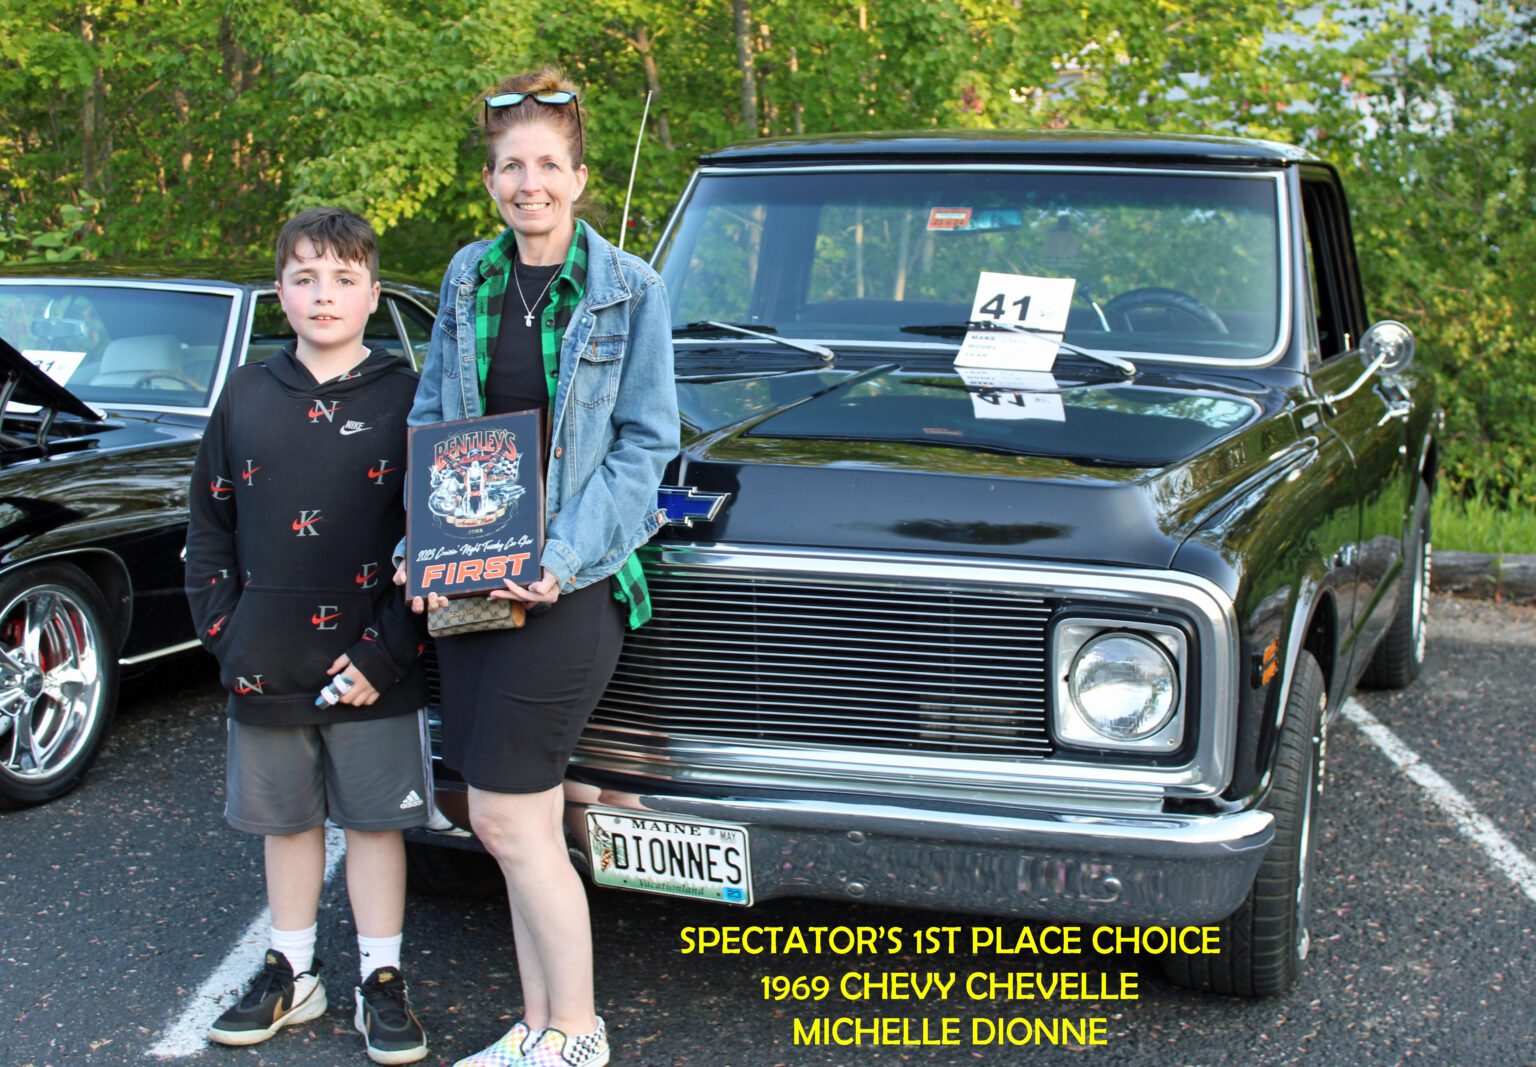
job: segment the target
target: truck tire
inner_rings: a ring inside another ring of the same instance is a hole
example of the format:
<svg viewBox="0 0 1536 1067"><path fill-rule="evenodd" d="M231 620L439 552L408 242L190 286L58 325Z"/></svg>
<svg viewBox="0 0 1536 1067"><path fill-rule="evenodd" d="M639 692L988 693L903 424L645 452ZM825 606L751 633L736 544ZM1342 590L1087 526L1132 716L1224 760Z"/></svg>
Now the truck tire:
<svg viewBox="0 0 1536 1067"><path fill-rule="evenodd" d="M505 893L505 882L501 871L494 859L484 852L450 846L441 846L408 840L405 844L409 887L415 891L435 896L485 897Z"/></svg>
<svg viewBox="0 0 1536 1067"><path fill-rule="evenodd" d="M1381 689L1401 689L1412 683L1420 672L1426 655L1432 551L1428 490L1422 490L1415 508L1412 540L1405 553L1403 583L1393 619L1374 652L1362 681L1366 687Z"/></svg>
<svg viewBox="0 0 1536 1067"><path fill-rule="evenodd" d="M1315 846L1316 802L1321 793L1324 757L1323 713L1326 696L1323 674L1311 654L1303 651L1298 658L1277 746L1272 783L1261 807L1275 816L1275 836L1262 861L1254 883L1241 907L1219 924L1222 951L1215 955L1164 957L1164 971L1170 980L1187 988L1246 997L1277 995L1287 990L1297 978L1309 946L1307 923Z"/></svg>

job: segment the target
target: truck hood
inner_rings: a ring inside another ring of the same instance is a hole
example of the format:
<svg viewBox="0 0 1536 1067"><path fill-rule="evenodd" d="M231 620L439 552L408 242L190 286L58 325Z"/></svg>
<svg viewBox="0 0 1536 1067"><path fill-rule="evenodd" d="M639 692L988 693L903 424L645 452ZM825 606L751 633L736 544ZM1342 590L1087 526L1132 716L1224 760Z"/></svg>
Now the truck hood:
<svg viewBox="0 0 1536 1067"><path fill-rule="evenodd" d="M670 538L886 551L1000 555L1047 560L1167 567L1182 541L1221 503L1262 472L1297 437L1276 388L1245 378L1159 373L1124 381L1112 372L1021 380L1027 389L1000 388L948 366L939 371L909 370L893 363L853 370L830 369L679 379L679 400L685 432L680 484L731 495L712 523L668 533Z"/></svg>

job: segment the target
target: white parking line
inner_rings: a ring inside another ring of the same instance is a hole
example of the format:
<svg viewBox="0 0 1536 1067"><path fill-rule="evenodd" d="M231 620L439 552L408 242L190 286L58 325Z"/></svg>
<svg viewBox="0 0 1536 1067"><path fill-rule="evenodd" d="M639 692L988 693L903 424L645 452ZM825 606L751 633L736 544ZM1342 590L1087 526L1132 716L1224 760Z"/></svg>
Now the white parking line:
<svg viewBox="0 0 1536 1067"><path fill-rule="evenodd" d="M1479 812L1465 796L1423 760L1396 735L1354 699L1349 699L1342 708L1342 715L1361 730L1409 779L1418 784L1450 819L1458 831L1479 846L1497 868L1515 883L1525 896L1536 903L1536 864L1489 820Z"/></svg>
<svg viewBox="0 0 1536 1067"><path fill-rule="evenodd" d="M207 1031L223 1010L240 993L247 982L261 967L270 932L270 912L265 907L250 924L217 968L192 995L189 1002L180 1015L149 1051L152 1055L163 1058L189 1057L208 1048ZM339 827L328 825L326 829L327 858L325 872L325 884L329 884L345 851L345 835Z"/></svg>

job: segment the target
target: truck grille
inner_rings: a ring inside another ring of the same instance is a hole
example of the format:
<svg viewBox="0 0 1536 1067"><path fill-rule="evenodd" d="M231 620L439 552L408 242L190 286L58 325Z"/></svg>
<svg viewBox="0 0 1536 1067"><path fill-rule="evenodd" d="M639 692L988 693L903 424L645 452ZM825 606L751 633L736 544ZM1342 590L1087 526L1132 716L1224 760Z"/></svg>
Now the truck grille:
<svg viewBox="0 0 1536 1067"><path fill-rule="evenodd" d="M627 636L618 668L588 727L587 738L633 742L637 733L684 742L768 743L1037 760L1052 752L1045 728L1045 635L1052 602L1005 592L931 583L893 585L786 578L782 575L712 574L664 567L647 571L655 618Z"/></svg>

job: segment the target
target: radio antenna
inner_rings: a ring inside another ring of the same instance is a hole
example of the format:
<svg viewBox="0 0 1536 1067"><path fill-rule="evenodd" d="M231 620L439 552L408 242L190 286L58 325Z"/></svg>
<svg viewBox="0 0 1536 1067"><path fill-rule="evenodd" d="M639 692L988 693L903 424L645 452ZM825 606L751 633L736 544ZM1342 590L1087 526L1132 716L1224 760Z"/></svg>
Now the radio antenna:
<svg viewBox="0 0 1536 1067"><path fill-rule="evenodd" d="M619 251L623 250L626 236L632 192L638 166L639 155L644 138L649 107L653 90L647 90L644 108L637 138L631 172L627 189L618 243Z"/></svg>

